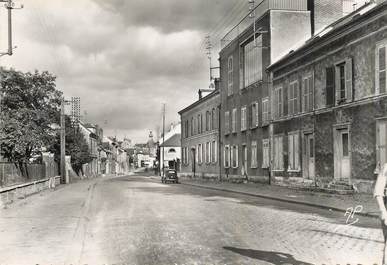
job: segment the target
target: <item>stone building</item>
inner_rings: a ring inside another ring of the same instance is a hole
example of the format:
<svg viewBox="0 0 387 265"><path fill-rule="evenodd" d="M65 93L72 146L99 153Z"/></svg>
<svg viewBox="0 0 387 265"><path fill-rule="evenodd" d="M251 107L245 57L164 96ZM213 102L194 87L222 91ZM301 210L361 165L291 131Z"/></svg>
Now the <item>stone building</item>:
<svg viewBox="0 0 387 265"><path fill-rule="evenodd" d="M221 146L223 162L221 175L231 181L243 181L268 182L270 174L270 143L269 139L271 110L269 87L270 81L270 75L265 71L268 66L286 54L293 47L297 46L300 41L310 38L317 30L343 16L344 4L352 1L322 0L313 1L303 0L286 1L282 0L264 0L222 39L222 48L220 52L221 84L220 94L221 98Z"/></svg>
<svg viewBox="0 0 387 265"><path fill-rule="evenodd" d="M220 175L219 166L220 162L219 151L219 110L220 98L218 86L219 82L216 79L215 86L216 89L209 94L203 97L200 91L199 100L190 105L179 112L181 119L181 170L179 175L185 177L218 178Z"/></svg>
<svg viewBox="0 0 387 265"><path fill-rule="evenodd" d="M272 127L270 131L271 160L270 169L275 182L288 184L317 186L329 189L349 189L353 187L360 191L369 191L381 164L387 163L387 96L386 92L387 6L385 0L380 3L370 3L331 24L268 68L272 76L271 98L272 104Z"/></svg>

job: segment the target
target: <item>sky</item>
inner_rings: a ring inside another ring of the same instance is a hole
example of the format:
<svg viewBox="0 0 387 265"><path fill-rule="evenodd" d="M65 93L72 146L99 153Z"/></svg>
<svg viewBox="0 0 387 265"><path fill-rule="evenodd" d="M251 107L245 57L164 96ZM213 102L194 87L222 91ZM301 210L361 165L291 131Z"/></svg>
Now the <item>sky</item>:
<svg viewBox="0 0 387 265"><path fill-rule="evenodd" d="M146 142L150 130L156 135L162 124L162 104L166 103L166 124L179 121L178 111L197 100L197 89L209 87L209 63L206 53L204 40L206 35L211 33L213 44L216 48L221 36L244 15L248 12L247 0L155 0L151 1L133 0L17 0L16 3L25 5L23 9L13 11L13 29L15 50L14 55L0 57L0 65L23 71L48 71L57 76L57 88L64 92L65 97L79 96L81 100L81 112L84 121L102 125L105 135L131 138L135 142ZM0 51L6 50L6 12L3 7L0 11ZM213 65L217 63L218 53L213 50Z"/></svg>

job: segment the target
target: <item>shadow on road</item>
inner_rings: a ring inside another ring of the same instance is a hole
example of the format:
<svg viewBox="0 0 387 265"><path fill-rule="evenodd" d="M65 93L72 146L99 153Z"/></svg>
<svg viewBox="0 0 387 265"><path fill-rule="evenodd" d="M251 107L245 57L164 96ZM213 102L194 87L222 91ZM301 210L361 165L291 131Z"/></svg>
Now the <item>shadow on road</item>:
<svg viewBox="0 0 387 265"><path fill-rule="evenodd" d="M288 264L295 265L313 265L313 264L297 260L291 255L286 253L279 252L265 251L260 250L246 249L231 247L222 247L225 249L241 255L244 256L258 260L268 262L277 265L284 265Z"/></svg>
<svg viewBox="0 0 387 265"><path fill-rule="evenodd" d="M335 235L341 237L342 237L359 240L364 240L368 242L373 242L382 244L385 243L381 240L375 240L363 237L356 236L352 236L347 234L337 232L333 232L321 230L315 229L307 229L304 231L310 231L318 233L321 233L325 235L331 235L329 236Z"/></svg>

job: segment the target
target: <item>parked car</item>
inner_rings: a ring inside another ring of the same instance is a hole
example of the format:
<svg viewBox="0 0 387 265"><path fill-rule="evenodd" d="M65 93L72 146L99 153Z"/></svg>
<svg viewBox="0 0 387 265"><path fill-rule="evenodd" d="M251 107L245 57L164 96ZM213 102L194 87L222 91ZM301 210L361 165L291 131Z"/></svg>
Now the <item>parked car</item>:
<svg viewBox="0 0 387 265"><path fill-rule="evenodd" d="M164 183L172 182L174 183L178 183L178 179L177 172L175 169L166 169L164 170L164 174L161 178L161 182Z"/></svg>

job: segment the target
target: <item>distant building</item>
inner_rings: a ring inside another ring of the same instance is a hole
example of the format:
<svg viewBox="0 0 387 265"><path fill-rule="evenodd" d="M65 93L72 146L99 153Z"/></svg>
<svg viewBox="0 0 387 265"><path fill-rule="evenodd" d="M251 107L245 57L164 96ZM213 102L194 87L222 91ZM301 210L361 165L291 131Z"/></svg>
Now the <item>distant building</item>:
<svg viewBox="0 0 387 265"><path fill-rule="evenodd" d="M81 113L80 101L80 97L71 97L71 101L70 101L71 106L70 117L72 124L78 124L80 121L81 117L80 113Z"/></svg>
<svg viewBox="0 0 387 265"><path fill-rule="evenodd" d="M178 125L172 124L169 130L165 135L163 142L163 136L159 141L160 159L159 170L162 170L164 165L164 168L173 168L180 171L181 157L181 123L176 124Z"/></svg>

